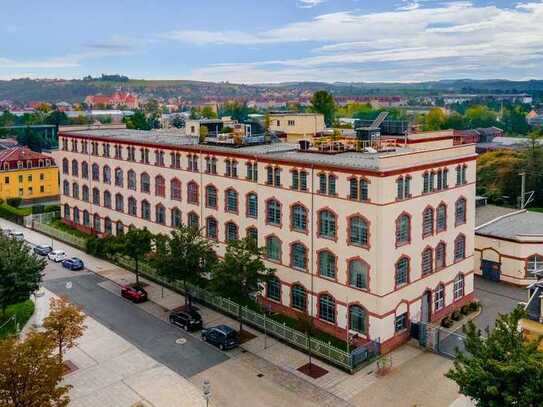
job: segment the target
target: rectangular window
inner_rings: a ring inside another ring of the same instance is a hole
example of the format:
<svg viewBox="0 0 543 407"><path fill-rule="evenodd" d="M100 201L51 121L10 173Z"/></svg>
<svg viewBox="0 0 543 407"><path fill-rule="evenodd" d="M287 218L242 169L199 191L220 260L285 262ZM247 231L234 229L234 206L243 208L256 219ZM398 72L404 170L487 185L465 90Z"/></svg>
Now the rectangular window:
<svg viewBox="0 0 543 407"><path fill-rule="evenodd" d="M403 314L396 316L395 321L395 332L398 332L403 330L407 328L407 313L403 313Z"/></svg>
<svg viewBox="0 0 543 407"><path fill-rule="evenodd" d="M292 181L291 188L295 190L298 190L299 188L299 173L297 170L293 170L291 174L292 174Z"/></svg>
<svg viewBox="0 0 543 407"><path fill-rule="evenodd" d="M328 180L328 194L331 195L336 195L336 177L332 175L329 175Z"/></svg>
<svg viewBox="0 0 543 407"><path fill-rule="evenodd" d="M327 178L325 174L320 174L319 177L319 190L318 192L322 194L326 194L327 188Z"/></svg>
<svg viewBox="0 0 543 407"><path fill-rule="evenodd" d="M305 191L307 191L307 172L305 171L301 171L300 174L300 190Z"/></svg>
<svg viewBox="0 0 543 407"><path fill-rule="evenodd" d="M5 177L5 182L4 180L5 184L9 184L10 177L9 179L9 177Z"/></svg>

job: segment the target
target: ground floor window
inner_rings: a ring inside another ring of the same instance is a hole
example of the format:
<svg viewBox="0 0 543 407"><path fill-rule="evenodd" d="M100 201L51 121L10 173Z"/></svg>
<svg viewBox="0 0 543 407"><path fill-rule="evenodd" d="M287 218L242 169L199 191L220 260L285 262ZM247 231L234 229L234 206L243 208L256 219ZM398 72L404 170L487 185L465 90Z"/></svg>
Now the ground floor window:
<svg viewBox="0 0 543 407"><path fill-rule="evenodd" d="M279 280L275 276L268 281L267 286L267 297L276 301L280 301L281 299L281 284Z"/></svg>
<svg viewBox="0 0 543 407"><path fill-rule="evenodd" d="M435 311L438 311L444 308L445 302L445 290L444 286L441 284L439 285L438 285L435 291L435 295L434 302Z"/></svg>
<svg viewBox="0 0 543 407"><path fill-rule="evenodd" d="M465 284L464 275L460 274L455 278L454 283L454 290L453 288L454 296L454 300L458 300L464 296L464 288Z"/></svg>
<svg viewBox="0 0 543 407"><path fill-rule="evenodd" d="M329 295L324 295L319 298L319 313L320 319L333 323L335 323L336 319L335 308L335 302L334 298Z"/></svg>
<svg viewBox="0 0 543 407"><path fill-rule="evenodd" d="M299 310L305 311L306 309L306 293L305 288L299 285L295 285L293 286L292 287L292 307Z"/></svg>
<svg viewBox="0 0 543 407"><path fill-rule="evenodd" d="M352 305L349 309L349 329L361 333L366 333L366 313L362 307L356 305Z"/></svg>
<svg viewBox="0 0 543 407"><path fill-rule="evenodd" d="M403 313L403 314L396 316L395 321L395 332L398 332L403 330L407 328L407 313Z"/></svg>

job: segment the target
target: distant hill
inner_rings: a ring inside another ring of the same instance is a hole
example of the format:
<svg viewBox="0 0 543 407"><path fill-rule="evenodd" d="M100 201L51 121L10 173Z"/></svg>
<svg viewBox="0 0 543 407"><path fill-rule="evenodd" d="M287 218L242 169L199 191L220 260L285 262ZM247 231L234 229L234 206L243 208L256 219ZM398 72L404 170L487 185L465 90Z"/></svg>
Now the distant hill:
<svg viewBox="0 0 543 407"><path fill-rule="evenodd" d="M248 85L223 82L218 83L181 80L143 80L131 79L118 75L112 75L99 78L85 78L80 80L20 79L0 82L0 100L9 100L21 103L36 101L58 102L62 101L73 102L82 101L86 96L99 93L110 94L119 89L134 92L140 95L155 97L179 97L194 101L221 99L234 97L251 99L266 95L275 95L282 94L293 97L322 89L327 90L338 96L385 95L437 95L447 93L526 93L543 95L543 80L517 81L499 80L473 80L469 79L436 81L415 83L353 83L291 82L287 83Z"/></svg>

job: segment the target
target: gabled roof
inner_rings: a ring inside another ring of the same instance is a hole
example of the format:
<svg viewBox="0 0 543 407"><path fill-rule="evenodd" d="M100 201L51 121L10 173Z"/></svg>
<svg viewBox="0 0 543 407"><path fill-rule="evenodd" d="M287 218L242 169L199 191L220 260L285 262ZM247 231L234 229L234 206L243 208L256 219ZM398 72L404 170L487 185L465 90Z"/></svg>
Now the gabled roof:
<svg viewBox="0 0 543 407"><path fill-rule="evenodd" d="M26 147L19 146L0 151L0 165L6 162L23 161L41 159L51 159L51 157L41 153L35 152Z"/></svg>

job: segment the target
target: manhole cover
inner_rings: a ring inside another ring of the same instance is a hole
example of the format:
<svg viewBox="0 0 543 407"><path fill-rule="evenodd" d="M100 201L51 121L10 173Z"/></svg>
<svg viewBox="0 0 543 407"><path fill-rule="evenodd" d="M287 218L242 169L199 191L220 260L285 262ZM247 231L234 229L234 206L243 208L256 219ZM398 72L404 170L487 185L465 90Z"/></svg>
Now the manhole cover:
<svg viewBox="0 0 543 407"><path fill-rule="evenodd" d="M175 342L176 342L176 344L182 345L186 343L186 339L182 338L178 338Z"/></svg>

